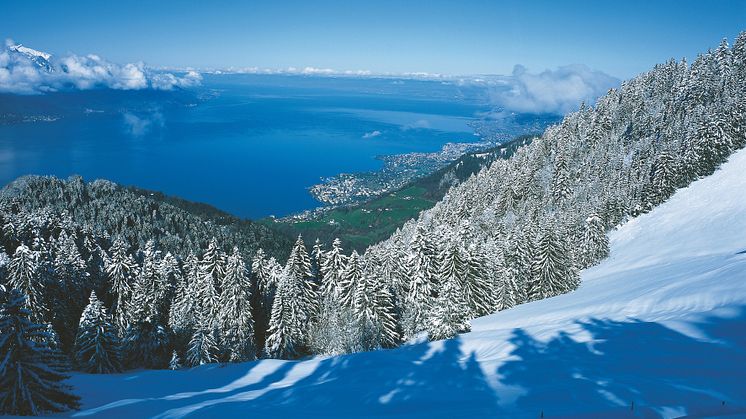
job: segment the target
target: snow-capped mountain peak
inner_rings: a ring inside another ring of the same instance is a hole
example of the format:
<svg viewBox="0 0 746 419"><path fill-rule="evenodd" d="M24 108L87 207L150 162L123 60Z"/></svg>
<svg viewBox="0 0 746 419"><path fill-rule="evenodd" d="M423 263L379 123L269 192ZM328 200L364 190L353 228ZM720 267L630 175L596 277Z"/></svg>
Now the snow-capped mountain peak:
<svg viewBox="0 0 746 419"><path fill-rule="evenodd" d="M17 54L22 56L34 63L38 67L49 72L53 71L53 67L50 62L52 55L48 53L40 51L24 46L21 44L14 44L7 47L8 52L12 54Z"/></svg>
<svg viewBox="0 0 746 419"><path fill-rule="evenodd" d="M13 45L8 47L9 50L17 52L26 55L30 57L40 57L45 60L49 60L51 58L51 54L26 47L21 44Z"/></svg>

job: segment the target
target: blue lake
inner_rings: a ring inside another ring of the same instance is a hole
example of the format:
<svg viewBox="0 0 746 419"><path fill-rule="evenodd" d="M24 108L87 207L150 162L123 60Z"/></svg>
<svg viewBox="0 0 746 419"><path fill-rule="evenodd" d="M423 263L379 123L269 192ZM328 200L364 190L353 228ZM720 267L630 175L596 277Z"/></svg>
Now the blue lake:
<svg viewBox="0 0 746 419"><path fill-rule="evenodd" d="M306 189L326 177L340 173L375 170L381 166L376 155L438 150L445 142L472 142L476 140L468 123L490 109L484 89L436 81L257 75L207 75L201 87L188 91L168 92L142 91L137 92L97 91L58 93L41 96L0 96L0 113L56 117L55 121L0 123L0 183L5 184L24 174L39 174L65 177L78 173L88 180L104 178L210 204L240 216L256 218L271 215L284 215L318 206Z"/></svg>

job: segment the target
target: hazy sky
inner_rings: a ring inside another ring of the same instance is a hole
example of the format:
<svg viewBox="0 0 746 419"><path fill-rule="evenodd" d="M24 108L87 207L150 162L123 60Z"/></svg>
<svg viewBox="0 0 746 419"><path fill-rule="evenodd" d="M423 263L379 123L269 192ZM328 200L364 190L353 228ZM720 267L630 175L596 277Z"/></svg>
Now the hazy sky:
<svg viewBox="0 0 746 419"><path fill-rule="evenodd" d="M0 0L0 36L51 53L99 54L114 62L143 61L152 66L207 67L251 66L278 68L310 66L340 70L369 70L375 72L424 72L450 74L509 74L516 63L535 71L578 63L625 79L669 58L694 57L696 53L716 46L724 36L731 40L746 27L746 0L675 1L671 0L620 1L468 1L407 0L395 1L234 1L66 1Z"/></svg>

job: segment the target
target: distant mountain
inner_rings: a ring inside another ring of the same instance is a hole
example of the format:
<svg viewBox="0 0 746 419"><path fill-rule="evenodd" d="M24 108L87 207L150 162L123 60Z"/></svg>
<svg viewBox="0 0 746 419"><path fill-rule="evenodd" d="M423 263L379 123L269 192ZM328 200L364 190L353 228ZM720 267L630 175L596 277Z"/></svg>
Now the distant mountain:
<svg viewBox="0 0 746 419"><path fill-rule="evenodd" d="M20 44L12 45L7 47L8 54L17 54L28 59L40 69L49 72L53 72L54 69L50 61L52 55L48 53L29 48Z"/></svg>

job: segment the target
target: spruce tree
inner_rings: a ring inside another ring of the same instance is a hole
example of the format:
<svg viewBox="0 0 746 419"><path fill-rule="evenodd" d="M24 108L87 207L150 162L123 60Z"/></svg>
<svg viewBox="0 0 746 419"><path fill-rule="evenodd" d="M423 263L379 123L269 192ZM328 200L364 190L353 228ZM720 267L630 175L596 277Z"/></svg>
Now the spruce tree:
<svg viewBox="0 0 746 419"><path fill-rule="evenodd" d="M316 291L314 286L311 261L301 236L299 235L292 249L285 268L286 273L291 280L294 290L294 298L298 299L298 304L301 311L300 320L305 327L318 316L319 303Z"/></svg>
<svg viewBox="0 0 746 419"><path fill-rule="evenodd" d="M338 288L338 298L342 306L350 308L354 306L354 300L356 291L362 281L363 269L361 258L357 252L353 251L348 260L345 269L342 274Z"/></svg>
<svg viewBox="0 0 746 419"><path fill-rule="evenodd" d="M356 286L352 308L361 331L362 346L367 350L383 347L393 347L399 342L396 320L394 314L393 298L386 284L371 275L362 275Z"/></svg>
<svg viewBox="0 0 746 419"><path fill-rule="evenodd" d="M302 302L298 300L296 291L297 287L293 284L294 278L285 270L278 281L267 333L268 337L264 346L267 357L287 359L294 358L300 354L304 345L303 314L300 306Z"/></svg>
<svg viewBox="0 0 746 419"><path fill-rule="evenodd" d="M172 370L177 370L182 368L181 361L176 350L175 349L172 353L171 359L169 362L169 369Z"/></svg>
<svg viewBox="0 0 746 419"><path fill-rule="evenodd" d="M338 296L342 279L346 264L346 257L343 253L341 242L338 238L335 238L332 244L332 247L324 256L321 268L322 286L322 294L330 298Z"/></svg>
<svg viewBox="0 0 746 419"><path fill-rule="evenodd" d="M222 282L225 271L225 265L227 257L221 250L214 236L210 241L206 250L202 258L201 264L204 274L208 275L213 280L213 287L219 290L222 286Z"/></svg>
<svg viewBox="0 0 746 419"><path fill-rule="evenodd" d="M403 324L405 335L407 339L424 330L427 325L427 316L432 306L437 284L438 264L435 255L436 249L431 239L424 229L424 225L418 223L411 245L407 263L411 270L411 278L408 284L408 292L405 301L405 311L403 315Z"/></svg>
<svg viewBox="0 0 746 419"><path fill-rule="evenodd" d="M0 413L11 415L37 415L63 411L78 408L78 398L70 393L70 387L62 383L67 377L63 355L48 346L47 326L32 322L30 312L26 307L26 297L16 290L11 290L0 312Z"/></svg>
<svg viewBox="0 0 746 419"><path fill-rule="evenodd" d="M189 343L186 357L188 362L191 366L195 366L217 362L217 358L219 349L214 336L214 332L209 324L199 323L196 328Z"/></svg>
<svg viewBox="0 0 746 419"><path fill-rule="evenodd" d="M465 332L470 330L469 316L469 310L464 297L464 292L456 274L450 274L442 278L442 285L435 303L431 307L427 317L427 327L428 335L431 340L438 340L450 338L461 332Z"/></svg>
<svg viewBox="0 0 746 419"><path fill-rule="evenodd" d="M254 325L251 307L251 287L245 265L238 248L234 248L232 255L228 257L227 261L220 306L219 318L221 341L222 346L228 353L228 360L235 362L255 359L254 334Z"/></svg>
<svg viewBox="0 0 746 419"><path fill-rule="evenodd" d="M97 297L95 292L91 292L89 302L82 314L75 343L75 356L78 366L84 371L92 373L111 373L121 371L121 350L119 338L114 325L102 302Z"/></svg>
<svg viewBox="0 0 746 419"><path fill-rule="evenodd" d="M585 221L582 240L578 260L579 268L583 269L592 266L596 264L608 256L609 252L609 244L604 225L598 214L592 213Z"/></svg>
<svg viewBox="0 0 746 419"><path fill-rule="evenodd" d="M119 331L120 335L124 333L128 325L129 316L127 300L130 301L134 281L137 276L138 267L134 259L127 252L129 246L123 238L117 238L113 243L109 252L109 257L105 259L105 271L109 281L110 287L110 292L115 300L112 310L115 324Z"/></svg>
<svg viewBox="0 0 746 419"><path fill-rule="evenodd" d="M9 288L18 290L22 293L27 296L24 300L31 313L31 319L35 322L41 322L45 319L47 311L44 301L44 290L46 285L40 279L41 276L39 262L37 253L28 248L25 244L21 244L17 248L8 266L8 274L7 283Z"/></svg>
<svg viewBox="0 0 746 419"><path fill-rule="evenodd" d="M532 277L529 292L529 299L533 301L558 295L576 289L579 285L579 279L578 274L570 259L565 241L556 233L554 225L548 225L544 227L536 249L532 265Z"/></svg>
<svg viewBox="0 0 746 419"><path fill-rule="evenodd" d="M194 254L190 254L184 263L184 273L178 277L176 282L174 296L170 307L168 323L171 329L175 334L178 340L188 340L191 336L193 327L196 321L196 309L198 303L195 299L197 295L196 275L199 271L197 258Z"/></svg>

